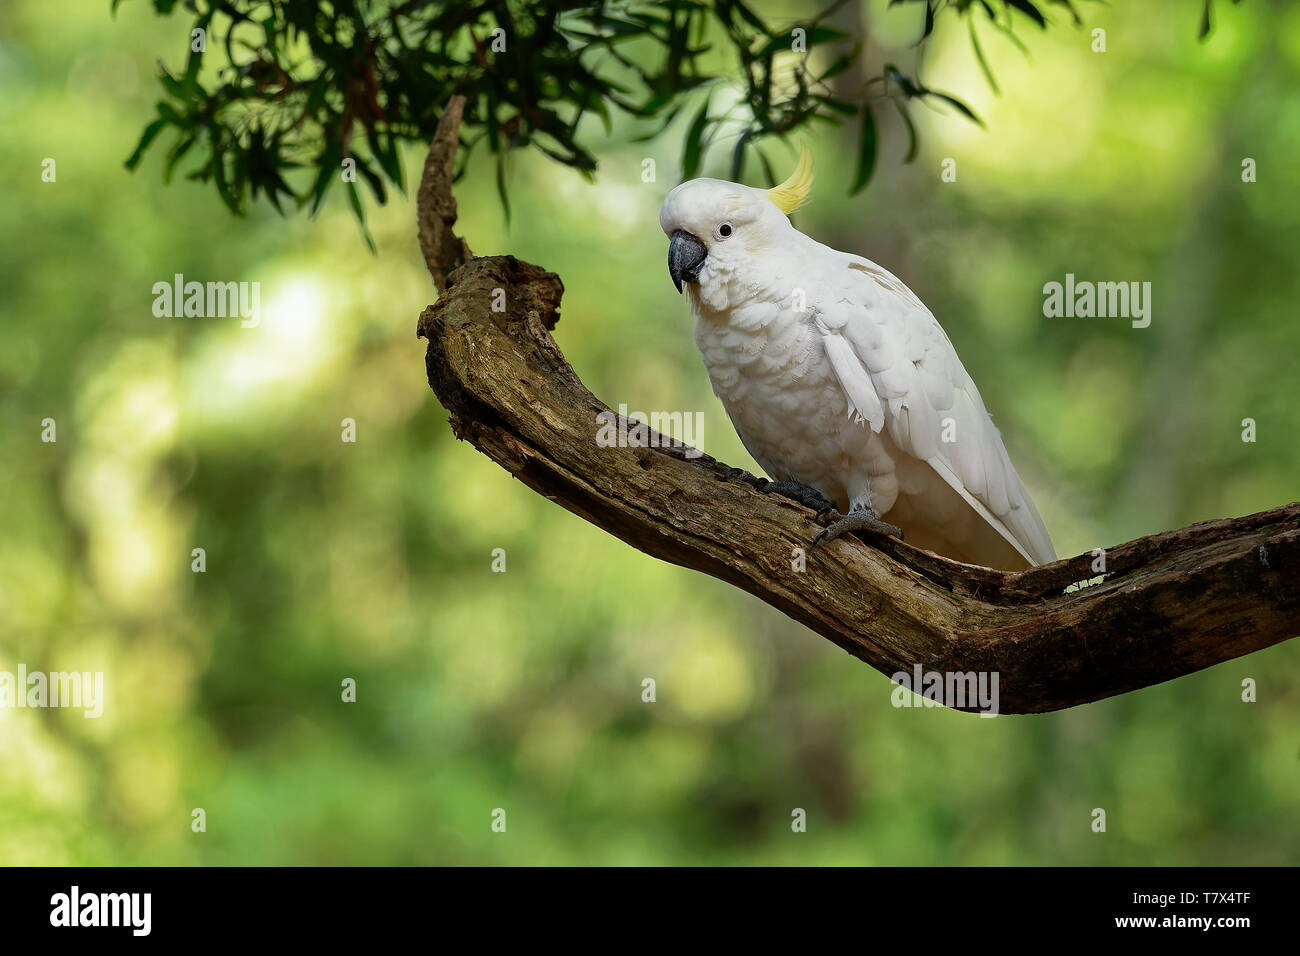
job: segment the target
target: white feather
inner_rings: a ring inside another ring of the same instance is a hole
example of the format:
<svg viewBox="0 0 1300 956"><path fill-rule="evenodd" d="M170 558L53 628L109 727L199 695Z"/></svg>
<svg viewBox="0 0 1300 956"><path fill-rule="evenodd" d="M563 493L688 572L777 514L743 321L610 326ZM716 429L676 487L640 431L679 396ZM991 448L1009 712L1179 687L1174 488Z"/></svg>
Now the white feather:
<svg viewBox="0 0 1300 956"><path fill-rule="evenodd" d="M960 559L1010 567L1056 560L1050 537L1012 464L977 389L935 317L899 279L868 260L835 251L797 232L763 191L713 180L696 180L677 187L665 202L659 220L667 236L681 228L700 239L709 250L696 283L688 286L696 318L695 335L714 388L747 448L771 476L810 484L847 507L872 507L888 521L893 514L910 539ZM723 219L735 230L725 241L715 237Z"/></svg>

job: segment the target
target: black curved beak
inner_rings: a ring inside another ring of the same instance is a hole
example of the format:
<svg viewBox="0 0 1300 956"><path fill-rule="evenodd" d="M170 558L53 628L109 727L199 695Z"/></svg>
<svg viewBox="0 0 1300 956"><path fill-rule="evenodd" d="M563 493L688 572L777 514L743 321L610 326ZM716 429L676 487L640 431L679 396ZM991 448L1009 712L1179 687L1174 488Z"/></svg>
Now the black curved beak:
<svg viewBox="0 0 1300 956"><path fill-rule="evenodd" d="M679 293L682 293L682 282L697 282L700 269L707 256L707 248L696 236L683 230L677 230L671 235L668 253L668 262L670 275Z"/></svg>

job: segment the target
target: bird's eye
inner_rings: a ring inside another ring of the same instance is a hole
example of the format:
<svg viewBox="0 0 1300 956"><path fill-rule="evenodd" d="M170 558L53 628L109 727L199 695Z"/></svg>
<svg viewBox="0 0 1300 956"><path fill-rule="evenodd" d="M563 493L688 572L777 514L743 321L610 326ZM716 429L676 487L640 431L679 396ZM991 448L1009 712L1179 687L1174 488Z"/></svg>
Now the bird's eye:
<svg viewBox="0 0 1300 956"><path fill-rule="evenodd" d="M717 227L717 236L722 239L725 239L731 236L733 232L732 224L724 222Z"/></svg>

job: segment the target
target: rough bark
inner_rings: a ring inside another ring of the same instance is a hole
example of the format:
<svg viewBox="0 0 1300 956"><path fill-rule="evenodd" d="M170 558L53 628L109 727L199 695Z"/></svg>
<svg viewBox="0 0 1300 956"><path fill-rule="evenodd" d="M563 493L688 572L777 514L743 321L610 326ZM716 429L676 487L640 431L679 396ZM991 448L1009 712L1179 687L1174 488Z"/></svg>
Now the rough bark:
<svg viewBox="0 0 1300 956"><path fill-rule="evenodd" d="M963 565L890 539L874 545L849 536L810 550L816 526L810 509L723 477L727 466L651 432L648 447L600 447L596 415L610 410L584 387L550 334L558 320L563 284L553 273L509 257L475 258L444 276L441 297L420 316L418 334L428 340L426 363L429 383L448 412L455 432L537 492L649 555L717 577L749 592L883 672L997 672L1002 713L1045 712L1093 701L1172 679L1294 637L1300 618L1300 502L1234 520L1206 522L1107 548L1105 576L1096 581L1089 553L1017 574ZM496 289L505 290L505 312L492 311ZM458 244L448 225L438 242ZM806 554L804 570L794 570L800 553Z"/></svg>
<svg viewBox="0 0 1300 956"><path fill-rule="evenodd" d="M417 227L421 250L436 287L441 292L450 273L472 257L467 242L454 234L453 227L458 217L457 205L451 189L459 130L466 99L458 94L450 99L440 120L424 164L417 194Z"/></svg>

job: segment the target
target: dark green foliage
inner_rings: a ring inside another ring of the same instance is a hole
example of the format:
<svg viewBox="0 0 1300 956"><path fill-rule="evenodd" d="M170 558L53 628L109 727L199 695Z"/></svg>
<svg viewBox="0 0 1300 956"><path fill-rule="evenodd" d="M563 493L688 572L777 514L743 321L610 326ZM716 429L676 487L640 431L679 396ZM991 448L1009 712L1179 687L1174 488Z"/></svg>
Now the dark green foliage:
<svg viewBox="0 0 1300 956"><path fill-rule="evenodd" d="M339 175L345 159L355 161L355 177L383 204L389 187L405 189L398 147L405 141L426 144L450 95L467 96L460 166L480 147L495 156L499 191L506 204L505 157L511 149L532 147L590 177L597 167L584 117L594 114L608 134L615 110L656 124L645 140L660 135L689 103L697 104L684 134L683 175L695 176L724 128L731 149L730 176L741 179L747 154L757 153L765 177L773 174L761 144L818 122L856 121L862 131L853 192L865 186L876 164L877 132L872 103L892 99L913 138L906 158L916 154L915 134L906 109L913 98L945 103L978 123L976 115L956 96L931 89L893 64L855 90L841 88L862 50L860 41L827 23L846 3L837 0L807 19L775 21L739 0L669 0L665 2L582 2L578 0L151 0L161 16L184 10L194 17L184 39L203 29L210 61L192 50L178 76L162 66L159 78L165 94L127 164L132 169L165 129L174 133L164 164L165 179L186 159L189 178L212 183L229 209L239 215L261 194L281 212L286 199L315 213L333 183L344 183L353 209L364 225L365 206L357 184ZM994 27L1014 37L1015 18L1046 26L1041 4L1018 0L893 0L927 6L920 44L946 16L969 17L978 58L994 83L974 35L972 14L980 10ZM724 81L743 93L726 111L693 94ZM1057 0L1077 20L1074 7Z"/></svg>

